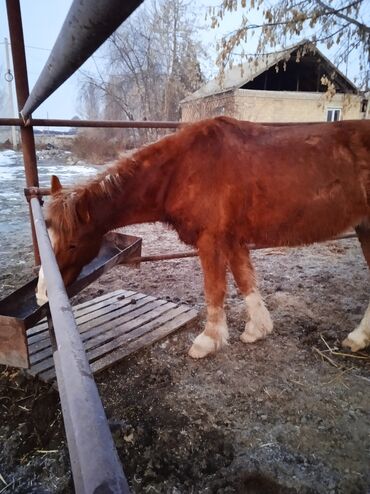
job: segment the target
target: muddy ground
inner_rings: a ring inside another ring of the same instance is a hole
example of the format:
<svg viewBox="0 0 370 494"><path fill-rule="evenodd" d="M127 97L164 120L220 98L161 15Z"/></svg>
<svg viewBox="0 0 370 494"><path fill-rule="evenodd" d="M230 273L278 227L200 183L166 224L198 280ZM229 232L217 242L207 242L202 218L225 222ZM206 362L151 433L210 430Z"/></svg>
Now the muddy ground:
<svg viewBox="0 0 370 494"><path fill-rule="evenodd" d="M244 325L244 304L231 279L226 304L231 335L229 346L219 354L201 361L190 360L186 352L205 321L201 274L198 259L189 259L145 264L139 269L115 268L75 298L74 303L123 287L187 303L199 310L199 319L168 338L138 353L99 375L96 379L125 471L134 493L182 493L310 494L319 493L364 494L370 492L370 350L351 355L341 351L340 342L359 322L367 306L370 289L369 274L356 239L332 242L300 249L282 249L255 251L253 255L261 290L275 322L274 333L263 341L247 346L238 340ZM10 368L0 367L0 493L68 493L73 491L58 395L52 388ZM174 233L157 224L126 229L131 233L144 236L144 254L184 250ZM20 252L21 270L13 252L13 267L4 271L0 281L4 296L31 275L30 256Z"/></svg>

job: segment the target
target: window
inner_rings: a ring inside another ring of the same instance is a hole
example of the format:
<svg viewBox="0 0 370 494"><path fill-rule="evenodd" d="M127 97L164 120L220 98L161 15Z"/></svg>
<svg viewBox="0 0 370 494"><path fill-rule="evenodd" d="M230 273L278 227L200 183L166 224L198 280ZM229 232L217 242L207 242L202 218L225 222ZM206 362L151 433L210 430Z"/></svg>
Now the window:
<svg viewBox="0 0 370 494"><path fill-rule="evenodd" d="M332 122L337 121L341 119L341 109L335 108L329 108L331 109L327 109L327 122Z"/></svg>

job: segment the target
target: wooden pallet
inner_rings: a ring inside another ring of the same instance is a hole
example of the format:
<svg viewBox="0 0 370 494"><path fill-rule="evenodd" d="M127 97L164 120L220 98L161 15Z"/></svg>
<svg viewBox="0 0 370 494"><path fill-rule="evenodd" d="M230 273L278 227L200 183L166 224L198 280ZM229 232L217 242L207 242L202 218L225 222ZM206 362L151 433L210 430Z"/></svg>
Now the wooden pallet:
<svg viewBox="0 0 370 494"><path fill-rule="evenodd" d="M136 351L166 336L197 317L197 312L186 305L181 305L133 291L118 290L73 307L74 313L90 364L91 368L94 373L101 371ZM46 318L37 325L27 330L27 335L31 366L28 372L46 382L52 382L55 378L55 374L52 348Z"/></svg>

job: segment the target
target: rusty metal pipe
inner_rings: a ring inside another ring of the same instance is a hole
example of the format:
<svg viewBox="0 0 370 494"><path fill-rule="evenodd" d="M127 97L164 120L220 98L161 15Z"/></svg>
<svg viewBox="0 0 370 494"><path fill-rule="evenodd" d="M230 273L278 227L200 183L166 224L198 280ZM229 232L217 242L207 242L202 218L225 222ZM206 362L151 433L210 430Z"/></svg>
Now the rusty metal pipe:
<svg viewBox="0 0 370 494"><path fill-rule="evenodd" d="M171 128L175 129L183 125L181 122L169 121L141 121L101 120L82 120L40 119L32 119L31 121L33 126L48 126L71 127L89 127L112 128L155 128L162 129Z"/></svg>
<svg viewBox="0 0 370 494"><path fill-rule="evenodd" d="M29 118L25 121L15 118L0 118L0 126L9 126L9 125L25 127L33 126L46 127L64 127L81 128L79 127L93 128L97 127L104 128L171 128L176 129L191 124L192 122L158 121L140 121L104 120L83 120L61 119L39 119ZM327 122L311 122L307 123L293 122L280 123L256 122L262 125L274 127L278 127L306 125L311 125L319 123L329 123Z"/></svg>
<svg viewBox="0 0 370 494"><path fill-rule="evenodd" d="M157 261L170 260L184 258L197 257L199 252L195 251L190 251L192 252L166 254L160 255L142 256L133 258L128 260L128 264L136 264L142 262L150 262Z"/></svg>
<svg viewBox="0 0 370 494"><path fill-rule="evenodd" d="M188 251L190 252L164 254L162 255L154 255L146 256L134 257L128 260L127 264L135 264L143 262L153 262L158 261L171 260L183 258L189 258L196 257L199 255L197 251ZM339 240L357 238L357 235L353 233L350 233L335 237L331 239L332 241ZM249 250L253 250L272 249L276 247L257 246L257 245L250 244L248 246ZM125 265L125 262L121 263ZM283 245L279 248L284 247Z"/></svg>
<svg viewBox="0 0 370 494"><path fill-rule="evenodd" d="M81 339L65 289L48 235L40 204L37 198L31 198L31 205L48 293L50 311L52 316L56 347L53 354L67 438L76 493L81 494L89 494L94 492L129 493L128 485L123 472L113 441L105 414L93 376L91 372Z"/></svg>
<svg viewBox="0 0 370 494"><path fill-rule="evenodd" d="M73 128L84 127L119 128L173 128L175 129L193 123L193 122L158 121L140 121L102 120L82 120L60 119L37 119L30 118L25 121L23 119L13 118L0 118L0 126L35 126L44 127L48 126L53 127L71 127ZM330 122L309 122L305 123L295 122L278 123L260 122L254 122L265 126L278 127L304 125L311 125L320 123L325 124L330 124Z"/></svg>
<svg viewBox="0 0 370 494"><path fill-rule="evenodd" d="M29 95L29 90L26 60L24 46L24 42L21 13L20 9L19 0L6 0L9 28L14 69L18 109L22 108ZM29 127L21 127L21 133L22 145L24 156L24 162L27 186L39 186L37 166L33 129L30 125Z"/></svg>
<svg viewBox="0 0 370 494"><path fill-rule="evenodd" d="M0 126L21 126L23 125L23 121L21 119L17 118L0 118Z"/></svg>
<svg viewBox="0 0 370 494"><path fill-rule="evenodd" d="M26 118L84 63L94 52L142 2L142 0L102 0L90 2L83 0L74 0L71 6L54 46L50 55L34 87L21 112L22 117Z"/></svg>
<svg viewBox="0 0 370 494"><path fill-rule="evenodd" d="M72 120L49 118L51 119L41 118L29 118L25 121L18 118L0 118L0 127L3 125L17 125L27 127L31 126L40 127L93 127L131 129L176 129L182 126L189 125L194 122L178 122L151 120ZM330 124L330 122L254 122L271 127L287 127L297 125Z"/></svg>
<svg viewBox="0 0 370 494"><path fill-rule="evenodd" d="M22 119L12 118L0 118L0 126L8 126L10 125L28 128L29 126L52 127L93 128L97 127L102 128L141 128L176 129L185 124L180 122L168 121L132 121L110 120L77 120L55 119L29 119L24 123Z"/></svg>
<svg viewBox="0 0 370 494"><path fill-rule="evenodd" d="M29 95L29 88L26 62L22 22L19 0L7 0L6 3L12 53L14 69L18 109L22 108ZM33 126L26 127L21 127L21 138L24 164L26 183L28 187L34 186L38 188L39 184ZM33 221L31 211L29 211L30 217L35 264L39 265L40 259Z"/></svg>
<svg viewBox="0 0 370 494"><path fill-rule="evenodd" d="M41 199L43 196L47 196L51 195L51 189L47 187L29 187L24 189L24 194L28 201L33 197L37 197Z"/></svg>

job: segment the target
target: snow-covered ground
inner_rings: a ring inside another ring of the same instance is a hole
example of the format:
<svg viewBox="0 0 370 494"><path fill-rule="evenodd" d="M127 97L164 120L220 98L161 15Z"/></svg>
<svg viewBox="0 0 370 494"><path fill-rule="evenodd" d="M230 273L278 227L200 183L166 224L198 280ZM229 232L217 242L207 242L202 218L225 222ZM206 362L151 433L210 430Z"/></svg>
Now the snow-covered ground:
<svg viewBox="0 0 370 494"><path fill-rule="evenodd" d="M24 231L29 229L28 206L24 195L25 177L22 154L11 150L0 151L0 209L1 213L0 218L0 233L13 232L18 231L24 233ZM66 165L60 162L49 160L39 161L38 166L40 186L48 186L50 183L50 176L53 174L58 175L62 183L68 185L92 175L96 173L96 168L90 166L70 165ZM2 240L0 236L0 249L2 244Z"/></svg>
<svg viewBox="0 0 370 494"><path fill-rule="evenodd" d="M25 178L22 153L6 150L0 152L0 299L19 285L21 281L32 275L33 253L28 205L24 194ZM40 186L49 186L51 174L58 175L63 185L67 185L81 181L96 173L96 167L88 166L65 164L68 157L67 153L62 153L63 158L54 159L50 158L40 159L38 163L38 167Z"/></svg>

